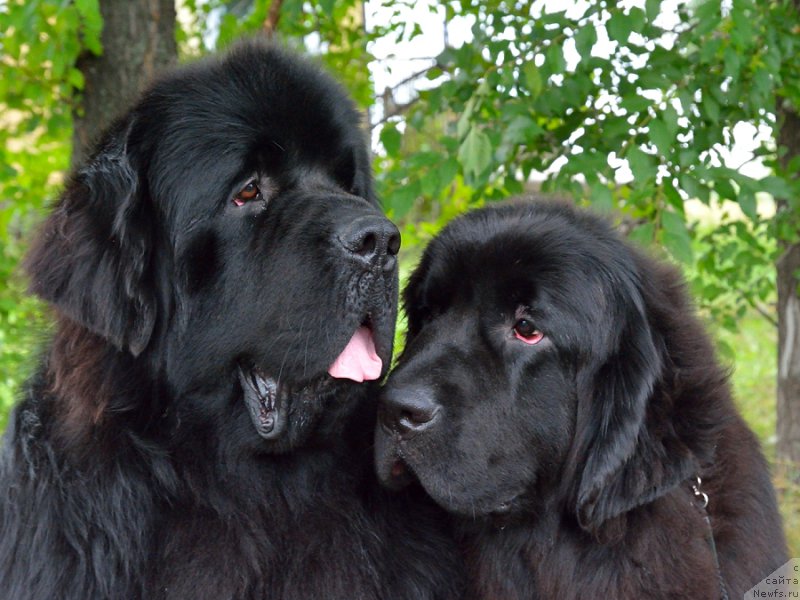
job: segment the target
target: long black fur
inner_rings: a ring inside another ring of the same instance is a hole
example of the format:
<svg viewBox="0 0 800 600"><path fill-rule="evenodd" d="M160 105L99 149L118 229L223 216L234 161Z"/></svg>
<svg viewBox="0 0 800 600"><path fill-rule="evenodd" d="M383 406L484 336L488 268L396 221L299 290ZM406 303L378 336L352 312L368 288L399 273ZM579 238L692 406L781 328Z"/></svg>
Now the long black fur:
<svg viewBox="0 0 800 600"><path fill-rule="evenodd" d="M478 210L452 222L428 247L404 294L409 323L407 346L384 391L380 425L376 431L378 472L386 483L397 488L416 478L433 498L454 515L471 576L469 599L501 600L721 598L719 580L702 513L690 489L694 476L701 476L724 582L730 598L737 598L786 561L786 549L774 492L758 443L732 403L727 378L695 313L677 269L652 259L622 240L602 219L567 205L534 200ZM523 318L523 333L530 333L531 324L545 336L529 345L514 334Z"/></svg>
<svg viewBox="0 0 800 600"><path fill-rule="evenodd" d="M367 148L354 107L341 88L314 66L276 47L250 41L224 56L185 67L158 81L101 139L90 159L72 175L26 260L34 291L54 306L55 334L10 421L0 461L0 595L4 600L173 599L446 599L457 594L459 567L437 509L421 496L389 497L375 482L372 468L373 386L329 378L327 368L359 325L369 325L385 366L389 364L397 298L392 227L380 213L372 189ZM254 368L279 380L287 429L278 439L262 439L248 415L237 370ZM342 236L362 221L376 229L362 257L344 249ZM239 207L233 200L250 179L257 183L261 195Z"/></svg>

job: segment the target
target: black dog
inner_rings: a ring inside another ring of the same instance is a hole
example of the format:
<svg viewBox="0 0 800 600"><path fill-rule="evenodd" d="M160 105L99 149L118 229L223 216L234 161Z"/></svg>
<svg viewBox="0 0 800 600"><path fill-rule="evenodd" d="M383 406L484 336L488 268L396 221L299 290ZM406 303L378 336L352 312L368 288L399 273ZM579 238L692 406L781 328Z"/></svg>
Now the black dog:
<svg viewBox="0 0 800 600"><path fill-rule="evenodd" d="M694 315L677 270L647 258L620 239L603 220L565 205L535 202L479 210L454 221L429 245L403 296L410 321L406 349L384 392L376 438L378 471L384 481L398 488L414 476L437 502L461 518L456 519L472 578L469 598L531 600L685 598L708 600L721 597L720 572L730 598L737 598L787 559L774 493L759 445L733 406L724 371L717 364L710 341ZM719 569L704 518L703 493L707 494ZM697 498L691 489L697 475L702 479Z"/></svg>
<svg viewBox="0 0 800 600"><path fill-rule="evenodd" d="M5 600L177 598L196 599L446 598L455 584L457 567L436 513L420 507L412 496L389 502L374 479L371 449L374 411L365 380L376 380L388 369L395 316L397 230L380 212L372 190L368 153L355 108L340 87L316 68L274 47L248 42L225 57L186 67L156 83L106 134L85 166L73 175L33 247L27 263L33 290L55 307L56 333L10 422L0 469L0 596Z"/></svg>

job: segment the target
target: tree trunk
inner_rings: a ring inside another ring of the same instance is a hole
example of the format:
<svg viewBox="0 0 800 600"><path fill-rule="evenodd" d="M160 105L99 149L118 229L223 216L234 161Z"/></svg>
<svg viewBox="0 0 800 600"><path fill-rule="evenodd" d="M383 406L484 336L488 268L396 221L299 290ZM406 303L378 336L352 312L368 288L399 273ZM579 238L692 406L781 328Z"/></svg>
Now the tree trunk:
<svg viewBox="0 0 800 600"><path fill-rule="evenodd" d="M779 463L786 466L796 479L800 474L800 298L798 291L800 284L800 244L779 240L781 253L777 263L778 325L777 435L777 456ZM777 143L787 151L780 159L784 170L792 159L800 154L800 117L796 108L787 101L780 99L778 112L780 127ZM779 218L792 208L785 200L778 200Z"/></svg>
<svg viewBox="0 0 800 600"><path fill-rule="evenodd" d="M113 120L128 108L141 90L154 76L177 61L177 47L175 39L176 16L174 0L100 0L100 11L103 18L102 43L104 52L99 56L87 53L79 59L77 65L84 75L85 85L81 98L73 111L74 123L72 165L80 164L93 141Z"/></svg>

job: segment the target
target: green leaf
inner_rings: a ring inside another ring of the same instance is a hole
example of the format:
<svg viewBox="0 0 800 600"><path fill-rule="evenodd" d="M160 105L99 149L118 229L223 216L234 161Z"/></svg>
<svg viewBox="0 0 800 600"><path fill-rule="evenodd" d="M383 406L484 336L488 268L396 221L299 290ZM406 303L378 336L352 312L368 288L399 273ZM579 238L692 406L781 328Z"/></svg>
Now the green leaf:
<svg viewBox="0 0 800 600"><path fill-rule="evenodd" d="M647 18L651 23L659 16L661 8L661 0L646 0L645 5L645 9Z"/></svg>
<svg viewBox="0 0 800 600"><path fill-rule="evenodd" d="M722 45L722 39L713 39L706 41L699 50L699 58L701 63L708 64L717 64L717 59L718 53Z"/></svg>
<svg viewBox="0 0 800 600"><path fill-rule="evenodd" d="M753 90L751 94L752 101L757 105L767 102L773 87L773 79L771 74L764 68L758 68L753 75Z"/></svg>
<svg viewBox="0 0 800 600"><path fill-rule="evenodd" d="M392 218L401 218L409 212L418 196L417 186L409 185L405 186L400 186L384 197L384 201L392 212Z"/></svg>
<svg viewBox="0 0 800 600"><path fill-rule="evenodd" d="M741 66L741 58L737 52L732 47L728 46L724 52L724 71L725 75L734 79L738 79L740 74Z"/></svg>
<svg viewBox="0 0 800 600"><path fill-rule="evenodd" d="M674 138L680 129L678 121L679 116L676 110L673 106L669 105L664 110L662 114L662 118L670 135Z"/></svg>
<svg viewBox="0 0 800 600"><path fill-rule="evenodd" d="M703 191L703 187L695 177L685 173L680 175L679 180L681 189L688 194L689 199L702 199L705 197L707 202L708 196L708 190Z"/></svg>
<svg viewBox="0 0 800 600"><path fill-rule="evenodd" d="M99 6L99 0L74 0L74 4L83 24L83 43L93 54L98 55L102 54L102 45L100 40L103 24Z"/></svg>
<svg viewBox="0 0 800 600"><path fill-rule="evenodd" d="M641 183L655 177L657 169L654 159L651 155L647 154L634 145L628 152L627 159L631 170L635 180Z"/></svg>
<svg viewBox="0 0 800 600"><path fill-rule="evenodd" d="M650 69L640 71L638 82L642 89L665 90L672 86L673 82L671 78L667 77L665 72L661 71L657 71Z"/></svg>
<svg viewBox="0 0 800 600"><path fill-rule="evenodd" d="M460 147L458 153L458 158L466 175L478 176L491 164L492 154L492 149L491 142L488 136L473 125Z"/></svg>
<svg viewBox="0 0 800 600"><path fill-rule="evenodd" d="M718 27L721 17L721 2L718 0L703 0L696 5L695 12L695 16L698 22L696 29L697 35L702 36Z"/></svg>
<svg viewBox="0 0 800 600"><path fill-rule="evenodd" d="M662 183L663 194L668 203L680 214L684 214L684 205L682 197L670 179L665 178Z"/></svg>
<svg viewBox="0 0 800 600"><path fill-rule="evenodd" d="M451 184L455 178L458 172L458 161L451 157L448 157L439 167L439 181L443 188Z"/></svg>
<svg viewBox="0 0 800 600"><path fill-rule="evenodd" d="M720 118L720 107L716 100L708 93L704 89L701 105L700 104L702 112L712 123L718 123Z"/></svg>
<svg viewBox="0 0 800 600"><path fill-rule="evenodd" d="M655 225L652 223L644 223L637 226L631 230L628 236L630 239L646 247L652 244L655 231Z"/></svg>
<svg viewBox="0 0 800 600"><path fill-rule="evenodd" d="M628 15L630 20L630 30L633 32L644 33L643 31L646 21L646 15L645 11L638 7L634 6L630 8Z"/></svg>
<svg viewBox="0 0 800 600"><path fill-rule="evenodd" d="M613 197L612 193L608 186L598 182L591 187L589 199L592 207L598 211L604 213L609 213L614 209Z"/></svg>
<svg viewBox="0 0 800 600"><path fill-rule="evenodd" d="M697 149L691 146L680 149L679 156L679 162L680 166L684 168L688 168L693 166L698 163L699 157L699 153Z"/></svg>
<svg viewBox="0 0 800 600"><path fill-rule="evenodd" d="M595 25L590 21L580 29L579 29L575 35L575 39L576 49L583 59L588 59L591 55L591 51L598 38Z"/></svg>
<svg viewBox="0 0 800 600"><path fill-rule="evenodd" d="M380 136L380 140L386 150L387 154L391 157L395 157L399 156L402 142L402 135L398 130L394 123L386 123L382 129Z"/></svg>
<svg viewBox="0 0 800 600"><path fill-rule="evenodd" d="M741 187L738 196L736 199L742 211L750 220L758 220L757 205L757 201L754 193L751 190Z"/></svg>
<svg viewBox="0 0 800 600"><path fill-rule="evenodd" d="M439 169L431 169L426 171L425 171L420 180L421 191L424 196L431 198L437 196L440 190Z"/></svg>
<svg viewBox="0 0 800 600"><path fill-rule="evenodd" d="M691 240L685 221L680 215L669 211L663 211L661 214L661 223L663 231L662 242L666 248L675 259L686 264L691 264L694 258Z"/></svg>
<svg viewBox="0 0 800 600"><path fill-rule="evenodd" d="M723 178L714 181L714 191L716 192L720 199L729 200L735 200L737 197L737 193L729 179Z"/></svg>
<svg viewBox="0 0 800 600"><path fill-rule="evenodd" d="M551 44L546 53L546 63L549 69L550 74L558 74L563 73L566 67L566 63L563 54L563 50L560 44Z"/></svg>
<svg viewBox="0 0 800 600"><path fill-rule="evenodd" d="M654 103L651 100L639 95L634 92L632 95L623 97L620 103L620 106L627 111L631 113L638 113L644 111Z"/></svg>
<svg viewBox="0 0 800 600"><path fill-rule="evenodd" d="M678 96L683 114L690 115L695 104L694 96L688 89L682 89L678 91Z"/></svg>
<svg viewBox="0 0 800 600"><path fill-rule="evenodd" d="M457 124L457 135L460 140L464 137L471 126L471 120L477 100L477 95L473 94L467 102Z"/></svg>
<svg viewBox="0 0 800 600"><path fill-rule="evenodd" d="M795 196L795 193L791 186L787 181L780 177L774 176L769 176L762 179L758 182L760 189L770 194L775 198L780 199L787 199Z"/></svg>
<svg viewBox="0 0 800 600"><path fill-rule="evenodd" d="M615 139L622 136L627 136L630 131L631 126L628 122L626 117L605 117L607 118L598 124L604 140L613 144Z"/></svg>
<svg viewBox="0 0 800 600"><path fill-rule="evenodd" d="M665 122L659 119L653 119L649 125L649 139L653 142L660 153L664 156L668 156L671 152L674 138Z"/></svg>
<svg viewBox="0 0 800 600"><path fill-rule="evenodd" d="M522 68L526 87L530 91L531 95L535 100L541 93L543 88L543 83L541 74L538 68L532 60L525 63Z"/></svg>
<svg viewBox="0 0 800 600"><path fill-rule="evenodd" d="M77 68L72 68L69 72L68 77L68 81L75 89L80 90L84 89L85 82L83 73Z"/></svg>
<svg viewBox="0 0 800 600"><path fill-rule="evenodd" d="M627 43L631 30L632 24L629 16L621 12L614 12L606 24L606 28L610 39L619 42L623 44Z"/></svg>
<svg viewBox="0 0 800 600"><path fill-rule="evenodd" d="M531 142L538 137L544 132L543 128L536 123L532 118L526 115L519 115L512 120L507 126L503 134L503 139L506 144L513 145L526 144Z"/></svg>

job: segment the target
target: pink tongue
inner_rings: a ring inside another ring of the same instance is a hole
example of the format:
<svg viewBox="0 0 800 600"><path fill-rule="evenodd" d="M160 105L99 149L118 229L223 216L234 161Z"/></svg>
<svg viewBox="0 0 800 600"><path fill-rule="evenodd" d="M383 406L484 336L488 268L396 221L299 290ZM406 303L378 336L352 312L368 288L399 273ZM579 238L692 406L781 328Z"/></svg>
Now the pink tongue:
<svg viewBox="0 0 800 600"><path fill-rule="evenodd" d="M333 377L350 379L359 382L367 380L375 380L380 377L382 366L382 359L377 355L371 331L364 326L358 328L342 352L328 369L328 373Z"/></svg>

